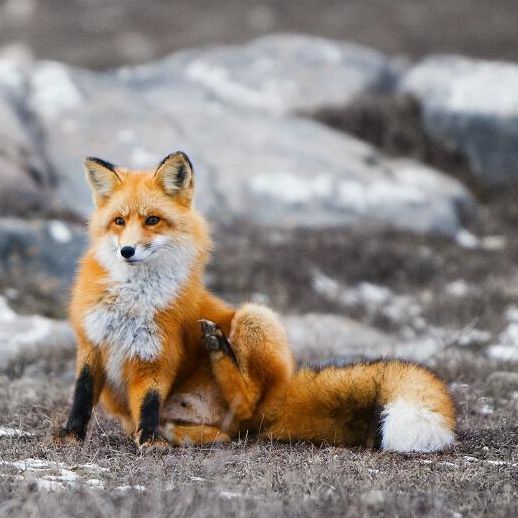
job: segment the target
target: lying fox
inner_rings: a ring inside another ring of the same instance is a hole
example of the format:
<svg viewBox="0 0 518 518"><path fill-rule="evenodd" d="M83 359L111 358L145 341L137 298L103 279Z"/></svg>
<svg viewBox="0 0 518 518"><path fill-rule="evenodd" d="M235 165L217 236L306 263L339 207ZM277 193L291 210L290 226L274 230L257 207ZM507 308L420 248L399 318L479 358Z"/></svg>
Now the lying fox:
<svg viewBox="0 0 518 518"><path fill-rule="evenodd" d="M265 307L248 304L236 310L210 293L203 285L203 275L211 246L206 222L193 206L194 182L192 163L184 153L177 152L166 157L154 171L130 171L96 158L85 158L85 167L96 205L89 227L91 244L80 264L69 312L78 341L75 391L68 422L55 436L58 442L84 440L93 406L99 403L118 419L140 448L228 441L247 430L281 441L307 441L347 446L361 445L399 451L438 451L454 443L455 409L445 384L425 368L395 360L345 365L330 364L297 369L284 331L276 315Z"/></svg>

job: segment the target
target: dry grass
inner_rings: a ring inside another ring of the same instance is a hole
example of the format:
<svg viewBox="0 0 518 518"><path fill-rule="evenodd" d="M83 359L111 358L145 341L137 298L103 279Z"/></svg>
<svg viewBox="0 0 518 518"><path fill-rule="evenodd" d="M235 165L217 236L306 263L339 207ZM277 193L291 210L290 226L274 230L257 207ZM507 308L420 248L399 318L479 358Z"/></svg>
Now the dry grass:
<svg viewBox="0 0 518 518"><path fill-rule="evenodd" d="M32 437L0 438L1 459L6 462L34 458L47 460L51 468L44 473L59 474L59 462L80 475L70 488L49 490L41 487L42 472L25 472L7 464L0 466L0 516L171 516L312 516L323 514L330 516L414 515L443 516L477 515L510 516L517 514L516 486L518 475L518 392L507 391L486 380L490 371L511 369L516 366L492 363L468 351L450 349L436 359L441 373L455 382L452 386L459 406L459 440L451 452L431 455L408 455L331 447L317 448L307 444L280 445L260 442L250 437L223 447L175 449L166 455L141 455L115 424L96 411L88 439L82 447L55 448L49 441L50 429L64 421L72 375L72 358L50 358L33 365L27 365L16 374L0 378L0 424L33 433ZM93 463L108 471L97 472L84 465ZM103 487L91 487L91 478L100 480Z"/></svg>

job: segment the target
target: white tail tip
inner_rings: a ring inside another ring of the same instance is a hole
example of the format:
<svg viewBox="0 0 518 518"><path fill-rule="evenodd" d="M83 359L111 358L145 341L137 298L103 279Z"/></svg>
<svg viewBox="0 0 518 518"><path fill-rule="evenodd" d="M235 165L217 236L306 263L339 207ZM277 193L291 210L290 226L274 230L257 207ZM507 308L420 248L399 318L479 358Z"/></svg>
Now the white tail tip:
<svg viewBox="0 0 518 518"><path fill-rule="evenodd" d="M453 444L454 440L454 432L441 414L432 411L418 403L401 399L386 405L382 413L382 449L403 452L429 452L440 451Z"/></svg>

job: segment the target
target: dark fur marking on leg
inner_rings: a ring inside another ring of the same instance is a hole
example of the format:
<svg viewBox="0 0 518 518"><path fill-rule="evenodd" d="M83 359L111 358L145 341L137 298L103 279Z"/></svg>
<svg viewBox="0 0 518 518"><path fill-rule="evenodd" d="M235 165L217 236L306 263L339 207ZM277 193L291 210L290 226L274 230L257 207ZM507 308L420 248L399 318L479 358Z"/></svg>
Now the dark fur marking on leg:
<svg viewBox="0 0 518 518"><path fill-rule="evenodd" d="M66 432L73 434L81 440L85 439L87 426L91 416L93 403L94 391L94 382L90 367L85 365L81 371L76 381L74 395L73 403L66 426Z"/></svg>
<svg viewBox="0 0 518 518"><path fill-rule="evenodd" d="M158 437L159 414L160 406L160 398L157 391L150 391L145 396L141 405L139 429L140 433L139 442L141 445L148 441L153 440Z"/></svg>

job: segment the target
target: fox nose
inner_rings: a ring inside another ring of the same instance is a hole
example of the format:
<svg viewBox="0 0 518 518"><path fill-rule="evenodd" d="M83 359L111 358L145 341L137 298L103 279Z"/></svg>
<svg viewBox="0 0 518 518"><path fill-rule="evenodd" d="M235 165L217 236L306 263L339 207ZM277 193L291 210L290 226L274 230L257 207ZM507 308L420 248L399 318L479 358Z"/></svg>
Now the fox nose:
<svg viewBox="0 0 518 518"><path fill-rule="evenodd" d="M135 253L135 248L131 246L124 246L120 249L120 253L124 258L128 259L132 257Z"/></svg>

